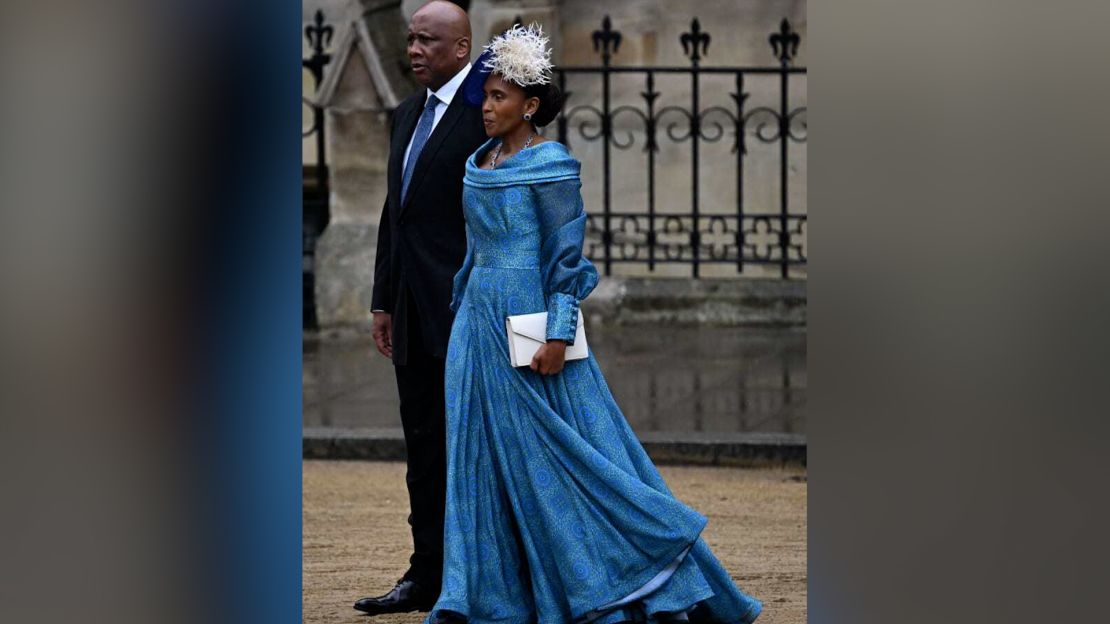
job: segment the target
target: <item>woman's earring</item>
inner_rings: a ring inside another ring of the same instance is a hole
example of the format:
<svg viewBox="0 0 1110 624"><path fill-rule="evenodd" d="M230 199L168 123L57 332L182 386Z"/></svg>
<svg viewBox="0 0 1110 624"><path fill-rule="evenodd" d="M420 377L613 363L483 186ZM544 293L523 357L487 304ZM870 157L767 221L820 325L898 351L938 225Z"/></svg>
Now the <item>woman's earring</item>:
<svg viewBox="0 0 1110 624"><path fill-rule="evenodd" d="M532 117L532 114L530 113L524 113L523 118L526 121L530 121Z"/></svg>

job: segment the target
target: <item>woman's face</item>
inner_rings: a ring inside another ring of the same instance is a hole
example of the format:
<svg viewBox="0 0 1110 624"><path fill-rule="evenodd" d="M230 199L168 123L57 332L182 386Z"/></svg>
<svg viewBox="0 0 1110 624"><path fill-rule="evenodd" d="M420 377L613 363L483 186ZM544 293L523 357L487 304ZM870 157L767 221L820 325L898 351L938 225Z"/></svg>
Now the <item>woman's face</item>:
<svg viewBox="0 0 1110 624"><path fill-rule="evenodd" d="M503 136L515 130L520 124L530 124L522 118L525 113L535 114L539 104L539 99L535 97L527 98L523 89L516 84L503 80L498 74L491 74L485 82L482 115L486 134L490 137Z"/></svg>

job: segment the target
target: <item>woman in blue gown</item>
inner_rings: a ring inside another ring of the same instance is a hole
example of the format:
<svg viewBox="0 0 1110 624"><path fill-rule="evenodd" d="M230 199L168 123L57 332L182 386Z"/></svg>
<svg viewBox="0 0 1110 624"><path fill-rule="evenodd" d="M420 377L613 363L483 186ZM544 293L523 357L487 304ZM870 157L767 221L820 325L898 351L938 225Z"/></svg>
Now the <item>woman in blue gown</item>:
<svg viewBox="0 0 1110 624"><path fill-rule="evenodd" d="M489 141L473 154L466 165L464 201L469 251L456 277L452 307L456 314L448 348L446 372L448 482L444 533L445 556L441 594L426 621L483 624L556 624L681 621L748 624L760 614L762 604L741 592L700 537L707 518L674 498L622 415L592 354L585 359L564 361L565 346L573 343L580 303L598 283L598 272L582 254L586 218L580 191L580 164L562 144L536 136L535 128L553 120L563 99L549 82L539 82L550 73L545 40L539 30L516 28L494 40L475 64L463 88L469 102L482 105ZM547 341L529 367L513 368L510 363L505 326L506 316L547 311Z"/></svg>

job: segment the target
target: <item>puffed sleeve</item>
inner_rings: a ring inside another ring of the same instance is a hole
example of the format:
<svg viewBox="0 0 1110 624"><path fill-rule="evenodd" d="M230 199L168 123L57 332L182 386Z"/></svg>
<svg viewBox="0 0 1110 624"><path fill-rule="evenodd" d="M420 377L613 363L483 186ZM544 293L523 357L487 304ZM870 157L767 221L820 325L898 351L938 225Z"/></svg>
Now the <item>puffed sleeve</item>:
<svg viewBox="0 0 1110 624"><path fill-rule="evenodd" d="M590 261L583 256L583 246L587 219L582 200L580 179L576 178L534 185L541 230L541 265L543 273L548 316L546 335L547 340L558 339L573 345L576 330L580 303L596 286L599 278L597 270Z"/></svg>
<svg viewBox="0 0 1110 624"><path fill-rule="evenodd" d="M453 282L452 299L450 305L451 311L457 313L462 300L473 264L473 251L474 247L469 226L467 224L466 229L467 249L462 266L453 278Z"/></svg>

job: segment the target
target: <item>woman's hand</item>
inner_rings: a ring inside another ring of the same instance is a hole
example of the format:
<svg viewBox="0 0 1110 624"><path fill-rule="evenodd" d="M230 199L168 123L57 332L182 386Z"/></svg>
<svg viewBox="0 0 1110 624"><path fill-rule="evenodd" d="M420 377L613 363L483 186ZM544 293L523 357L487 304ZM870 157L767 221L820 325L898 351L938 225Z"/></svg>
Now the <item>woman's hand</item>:
<svg viewBox="0 0 1110 624"><path fill-rule="evenodd" d="M530 368L535 371L543 375L553 375L559 373L563 369L565 361L565 352L567 344L564 340L549 340L538 349L531 362Z"/></svg>

